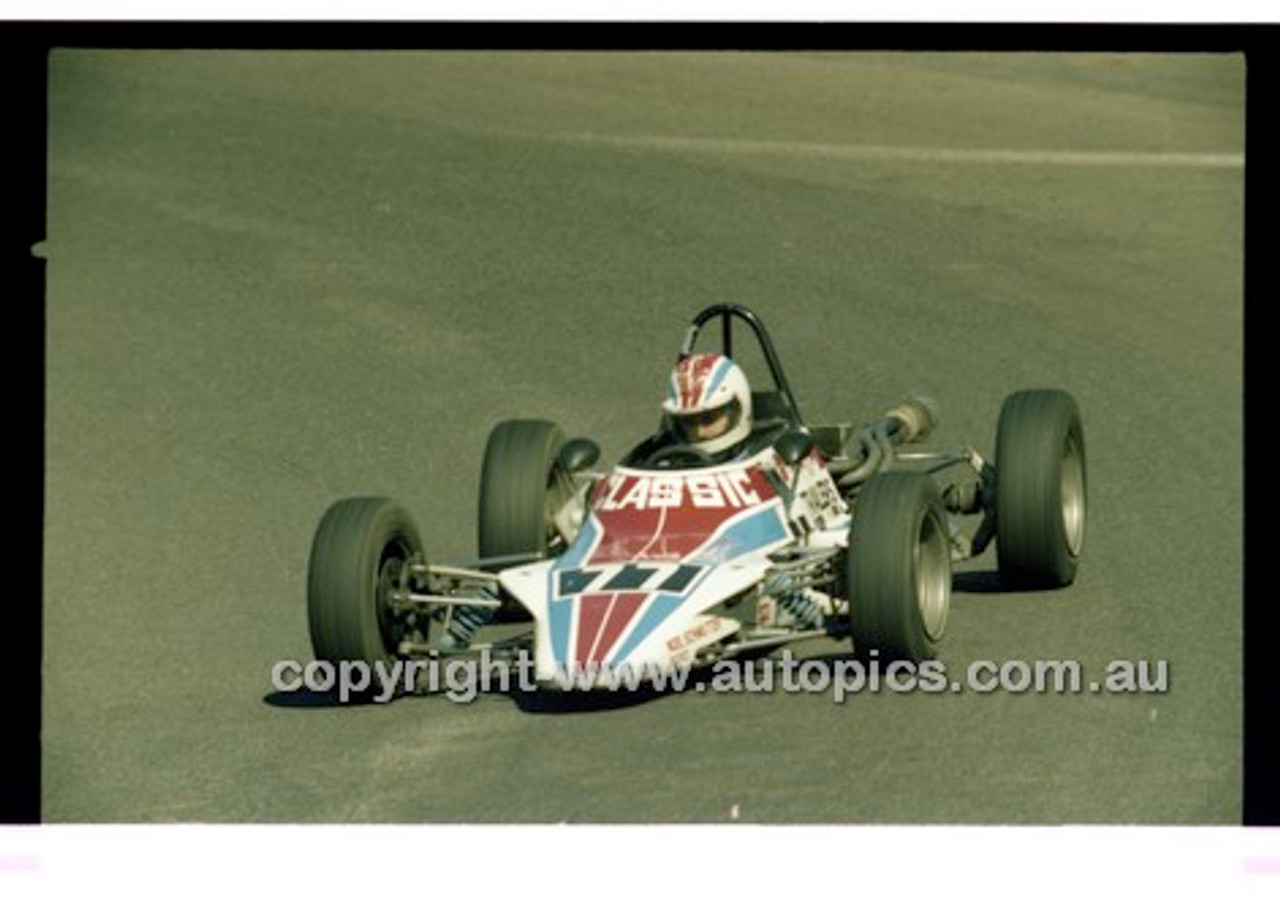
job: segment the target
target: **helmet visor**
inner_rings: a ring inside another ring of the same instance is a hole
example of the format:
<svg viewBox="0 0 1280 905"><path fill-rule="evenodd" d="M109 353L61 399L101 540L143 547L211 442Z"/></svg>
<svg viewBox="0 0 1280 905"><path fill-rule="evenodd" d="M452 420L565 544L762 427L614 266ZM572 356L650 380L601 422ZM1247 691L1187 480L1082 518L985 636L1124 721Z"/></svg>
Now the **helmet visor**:
<svg viewBox="0 0 1280 905"><path fill-rule="evenodd" d="M741 418L741 406L736 399L724 405L699 412L676 415L672 417L673 432L682 442L695 445L717 439L737 426Z"/></svg>

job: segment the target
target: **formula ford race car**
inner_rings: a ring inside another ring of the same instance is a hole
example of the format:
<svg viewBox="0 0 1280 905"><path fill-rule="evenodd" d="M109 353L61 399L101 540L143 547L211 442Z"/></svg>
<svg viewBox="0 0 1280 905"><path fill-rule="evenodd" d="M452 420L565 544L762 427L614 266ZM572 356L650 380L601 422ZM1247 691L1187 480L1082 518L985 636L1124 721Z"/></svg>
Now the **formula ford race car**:
<svg viewBox="0 0 1280 905"><path fill-rule="evenodd" d="M1072 583L1082 551L1086 509L1086 459L1080 415L1073 397L1059 390L1026 390L1010 394L1000 411L993 463L968 446L958 452L929 452L915 446L935 426L936 410L930 399L912 398L868 425L804 423L768 334L758 316L739 305L714 305L695 316L679 352L681 360L718 338L721 355L735 357L735 340L748 333L773 384L751 389L752 429L742 454L719 463L661 429L606 472L593 470L601 450L589 438L565 438L558 425L542 420L509 420L494 427L485 450L479 490L479 559L448 566L429 561L412 518L393 500L366 497L341 500L327 510L316 531L310 556L307 601L311 642L317 660L387 666L394 662L484 656L531 660L537 684L548 688L568 675L629 669L639 674L767 653L807 638L849 639L851 653L920 661L933 657L947 625L954 562L977 556L995 541L1001 586L1024 589L1061 587ZM479 641L488 623L517 627L496 641ZM944 489L937 476L959 473Z"/></svg>

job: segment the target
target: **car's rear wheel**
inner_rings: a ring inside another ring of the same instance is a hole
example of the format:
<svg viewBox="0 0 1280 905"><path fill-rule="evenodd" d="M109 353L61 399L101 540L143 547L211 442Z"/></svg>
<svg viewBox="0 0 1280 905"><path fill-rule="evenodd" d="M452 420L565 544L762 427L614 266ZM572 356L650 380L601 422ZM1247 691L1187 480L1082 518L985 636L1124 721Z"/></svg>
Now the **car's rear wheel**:
<svg viewBox="0 0 1280 905"><path fill-rule="evenodd" d="M1003 404L997 430L996 455L996 534L999 569L1002 582L1015 588L1054 588L1068 585L1074 580L1084 543L1087 502L1087 480L1084 436L1077 403L1068 393L1058 390L1026 390L1009 395Z"/></svg>
<svg viewBox="0 0 1280 905"><path fill-rule="evenodd" d="M376 497L342 499L327 509L314 535L309 561L307 606L311 642L315 658L337 665L345 661L363 662L376 677L376 663L390 664L398 655L399 644L413 628L394 606L394 598L410 589L410 564L423 556L417 529L406 511L392 500ZM368 692L377 691L372 683Z"/></svg>
<svg viewBox="0 0 1280 905"><path fill-rule="evenodd" d="M569 541L557 526L554 515L573 497L574 487L570 478L558 465L557 454L564 441L562 430L552 422L531 419L500 422L491 432L486 447L481 474L478 520L478 547L481 558L528 554L537 557L553 555Z"/></svg>
<svg viewBox="0 0 1280 905"><path fill-rule="evenodd" d="M847 587L850 604L850 621L855 653L865 656L876 650L881 657L920 661L932 657L945 631L950 605L952 583L950 549L945 510L936 483L926 474L890 471L875 475L864 485L855 502L847 565Z"/></svg>

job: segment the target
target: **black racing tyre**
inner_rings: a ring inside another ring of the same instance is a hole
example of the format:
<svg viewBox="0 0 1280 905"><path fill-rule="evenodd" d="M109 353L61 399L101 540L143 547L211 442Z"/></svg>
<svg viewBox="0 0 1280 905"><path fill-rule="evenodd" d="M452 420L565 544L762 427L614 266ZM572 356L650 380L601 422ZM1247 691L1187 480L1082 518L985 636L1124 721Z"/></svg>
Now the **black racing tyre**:
<svg viewBox="0 0 1280 905"><path fill-rule="evenodd" d="M1071 395L1060 390L1036 389L1013 393L1004 400L997 428L996 453L996 537L999 569L1002 582L1012 587L1030 589L1063 587L1073 582L1084 543L1087 491L1085 444L1079 409Z"/></svg>
<svg viewBox="0 0 1280 905"><path fill-rule="evenodd" d="M316 659L336 664L342 661L361 661L373 670L377 661L392 662L396 657L404 626L394 617L390 596L409 585L409 561L422 555L422 547L412 519L401 506L385 498L363 497L340 500L326 511L314 535L309 561L307 606L311 643Z"/></svg>
<svg viewBox="0 0 1280 905"><path fill-rule="evenodd" d="M478 547L481 558L525 554L544 557L554 553L562 543L553 521L553 514L567 499L572 490L569 480L556 465L556 456L565 439L561 429L552 422L541 420L510 420L498 424L488 437L481 474L478 519Z"/></svg>
<svg viewBox="0 0 1280 905"><path fill-rule="evenodd" d="M850 605L850 624L855 652L862 656L877 650L880 657L918 661L931 658L945 631L952 589L951 550L946 514L936 482L925 473L888 471L875 475L866 483L855 501L847 563L847 588Z"/></svg>

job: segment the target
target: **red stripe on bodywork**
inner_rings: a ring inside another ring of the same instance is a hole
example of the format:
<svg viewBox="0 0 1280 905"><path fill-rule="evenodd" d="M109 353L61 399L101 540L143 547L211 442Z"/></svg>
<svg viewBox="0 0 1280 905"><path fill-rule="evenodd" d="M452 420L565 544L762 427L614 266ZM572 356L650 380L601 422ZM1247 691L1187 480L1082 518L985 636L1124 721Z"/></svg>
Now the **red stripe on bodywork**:
<svg viewBox="0 0 1280 905"><path fill-rule="evenodd" d="M587 594L580 598L578 609L578 629L576 651L576 661L581 664L589 661L606 614L614 595L606 594Z"/></svg>
<svg viewBox="0 0 1280 905"><path fill-rule="evenodd" d="M607 623L603 626L596 650L596 657L602 659L624 631L650 594L643 592L618 593L612 612L609 615Z"/></svg>
<svg viewBox="0 0 1280 905"><path fill-rule="evenodd" d="M579 604L579 622L576 649L576 660L579 665L600 665L607 654L649 595L647 592L627 592L614 594L583 594Z"/></svg>

